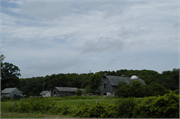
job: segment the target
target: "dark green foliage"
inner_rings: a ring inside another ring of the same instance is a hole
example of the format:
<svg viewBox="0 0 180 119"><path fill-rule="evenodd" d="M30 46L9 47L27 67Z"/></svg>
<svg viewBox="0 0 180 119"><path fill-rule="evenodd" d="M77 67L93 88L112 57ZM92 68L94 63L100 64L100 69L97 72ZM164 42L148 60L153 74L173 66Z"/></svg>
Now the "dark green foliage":
<svg viewBox="0 0 180 119"><path fill-rule="evenodd" d="M55 107L55 105L56 103L52 100L48 98L40 97L42 98L31 98L23 99L21 100L19 105L17 109L18 112L25 112L27 113L32 112L30 113L37 112L41 112L43 113L54 107Z"/></svg>
<svg viewBox="0 0 180 119"><path fill-rule="evenodd" d="M2 101L6 101L11 100L10 97L5 96L0 100Z"/></svg>
<svg viewBox="0 0 180 119"><path fill-rule="evenodd" d="M139 118L178 118L179 116L179 94L177 94L178 90L174 91L170 91L170 93L163 95L165 96L151 97L145 98L143 101L136 106L133 113L134 113L134 117Z"/></svg>
<svg viewBox="0 0 180 119"><path fill-rule="evenodd" d="M98 90L100 85L101 85L102 80L102 76L101 75L97 73L97 74L90 75L89 82L88 86L89 86L92 91L93 94L94 92L95 94L96 90Z"/></svg>
<svg viewBox="0 0 180 119"><path fill-rule="evenodd" d="M39 95L39 93L43 91L43 81L44 83L44 90L53 90L55 86L64 87L75 87L83 89L87 88L85 89L86 93L91 93L100 94L99 90L97 88L102 79L102 77L104 73L105 72L101 71L94 74L93 73L89 74L78 74L74 73L70 74L71 73L65 74L61 74L63 73L57 74L48 75L44 77L35 77L23 79L21 81L21 88L20 88L24 94L29 95L30 95L30 93L34 95ZM121 76L123 72L125 76L126 77L130 77L133 75L138 74L140 78L144 80L147 86L148 85L152 85L147 88L146 86L145 90L148 90L146 96L150 95L148 96L154 95L152 90L149 88L152 88L153 84L151 83L155 82L161 84L158 86L162 85L165 89L168 89L175 90L179 88L179 69L174 69L171 71L165 71L161 74L158 73L158 72L151 70L131 70L121 69L123 70L111 71L107 71L107 74L110 75ZM161 95L162 95L165 93L163 92ZM121 86L121 84L118 85Z"/></svg>
<svg viewBox="0 0 180 119"><path fill-rule="evenodd" d="M135 99L133 98L127 98L129 99L124 98L120 98L116 103L115 110L116 108L117 113L117 117L120 118L131 118L133 115L133 111L135 107L136 105L137 107L137 103Z"/></svg>
<svg viewBox="0 0 180 119"><path fill-rule="evenodd" d="M129 97L132 95L131 90L131 89L130 85L126 84L127 85L123 85L115 90L115 95L119 97L126 97L124 98Z"/></svg>
<svg viewBox="0 0 180 119"><path fill-rule="evenodd" d="M145 96L151 96L164 95L166 92L167 94L167 92L164 86L157 82L152 82L148 85L146 85L146 89L147 91Z"/></svg>
<svg viewBox="0 0 180 119"><path fill-rule="evenodd" d="M136 81L133 81L131 87L130 85L131 91L130 89L131 95L130 96L138 97L142 97L145 96L146 92L145 87L147 86L143 84L138 80L134 80Z"/></svg>
<svg viewBox="0 0 180 119"><path fill-rule="evenodd" d="M40 113L57 114L66 115L70 115L74 117L93 118L124 118L178 118L179 116L179 97L178 90L176 91L170 91L170 93L166 94L163 96L157 96L159 97L154 96L145 98L143 98L139 101L137 101L137 98L121 98L114 104L100 103L88 104L83 101L82 103L75 106L67 106L65 103L60 106L57 107L55 103L49 98L31 98L27 99L19 100L18 106L15 110L14 105L3 105L2 110L8 111L11 112L23 112ZM76 97L80 97L82 96L78 96Z"/></svg>
<svg viewBox="0 0 180 119"><path fill-rule="evenodd" d="M76 95L81 96L82 91L79 89L75 92Z"/></svg>
<svg viewBox="0 0 180 119"><path fill-rule="evenodd" d="M1 79L2 77L1 82L1 89L4 89L8 87L15 87L20 88L20 82L19 78L20 74L19 71L20 73L20 69L16 66L11 63L4 62L6 63L1 63Z"/></svg>
<svg viewBox="0 0 180 119"><path fill-rule="evenodd" d="M127 85L127 83L122 81L119 81L117 88L118 86L118 88L124 85Z"/></svg>

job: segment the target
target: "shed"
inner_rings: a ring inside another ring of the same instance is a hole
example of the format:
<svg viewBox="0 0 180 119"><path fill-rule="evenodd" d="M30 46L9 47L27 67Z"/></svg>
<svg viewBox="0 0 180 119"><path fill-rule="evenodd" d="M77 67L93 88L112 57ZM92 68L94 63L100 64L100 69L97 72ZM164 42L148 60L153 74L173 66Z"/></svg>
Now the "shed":
<svg viewBox="0 0 180 119"><path fill-rule="evenodd" d="M51 92L49 91L43 91L39 94L43 97L51 97Z"/></svg>
<svg viewBox="0 0 180 119"><path fill-rule="evenodd" d="M77 90L77 88L75 87L55 87L53 91L53 96L63 97L66 96L70 96L75 95L75 93Z"/></svg>
<svg viewBox="0 0 180 119"><path fill-rule="evenodd" d="M105 75L104 75L102 79L102 83L100 87L101 92L104 94L110 93L113 94L115 89L117 88L119 82L121 81L125 82L130 85L132 84L132 81L137 80L138 80L142 83L145 84L145 82L141 79L139 78L135 79L131 77L135 77L134 76L130 77L119 76Z"/></svg>
<svg viewBox="0 0 180 119"><path fill-rule="evenodd" d="M23 94L22 91L21 92L18 88L14 87L15 88L5 88L4 91L3 89L1 93L2 99L4 96L11 97L9 98L14 99L14 95L16 94L17 95L22 95Z"/></svg>

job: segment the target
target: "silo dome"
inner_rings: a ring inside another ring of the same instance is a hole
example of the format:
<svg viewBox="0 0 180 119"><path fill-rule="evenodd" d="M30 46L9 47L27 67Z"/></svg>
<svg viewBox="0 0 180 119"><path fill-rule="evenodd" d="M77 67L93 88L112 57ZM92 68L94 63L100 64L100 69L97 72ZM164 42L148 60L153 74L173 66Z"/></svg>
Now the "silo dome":
<svg viewBox="0 0 180 119"><path fill-rule="evenodd" d="M130 79L132 80L135 80L139 78L135 75L134 75L133 76L132 75Z"/></svg>

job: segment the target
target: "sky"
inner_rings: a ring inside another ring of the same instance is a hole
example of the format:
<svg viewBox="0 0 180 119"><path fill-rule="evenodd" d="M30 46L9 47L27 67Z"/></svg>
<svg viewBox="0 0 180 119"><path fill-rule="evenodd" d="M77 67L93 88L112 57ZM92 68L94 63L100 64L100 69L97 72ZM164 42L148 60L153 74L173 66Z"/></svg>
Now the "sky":
<svg viewBox="0 0 180 119"><path fill-rule="evenodd" d="M179 68L180 55L179 43L180 45L179 24L180 18L178 14L180 14L180 0L0 0L0 53L6 56L4 62L11 63L19 67L21 75L20 78L26 78L63 73L79 73L77 74L104 71L114 71L124 69L131 70L144 70L142 69L153 70L161 73L164 71L171 70L174 68Z"/></svg>

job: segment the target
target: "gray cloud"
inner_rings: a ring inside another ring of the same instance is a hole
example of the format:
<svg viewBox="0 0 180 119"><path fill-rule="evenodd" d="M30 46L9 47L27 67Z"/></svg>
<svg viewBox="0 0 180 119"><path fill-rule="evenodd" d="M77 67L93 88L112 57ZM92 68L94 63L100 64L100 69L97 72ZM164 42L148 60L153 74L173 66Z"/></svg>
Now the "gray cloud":
<svg viewBox="0 0 180 119"><path fill-rule="evenodd" d="M82 52L82 53L97 52L102 52L110 50L117 51L122 51L124 46L124 43L120 40L122 39L115 39L108 37L100 37L96 40L98 41L92 40L86 41L84 44L84 46Z"/></svg>
<svg viewBox="0 0 180 119"><path fill-rule="evenodd" d="M68 13L70 6L71 8L72 2L59 2L55 1L51 2L39 1L35 1L31 2L31 1L29 2L24 2L21 6L21 12L29 16L32 16L39 19L50 19L59 18L57 17L64 15L67 11Z"/></svg>
<svg viewBox="0 0 180 119"><path fill-rule="evenodd" d="M25 76L33 76L31 75L41 76L43 75L44 76L48 74L60 73L64 72L70 68L76 67L80 62L80 60L79 59L63 60L60 58L59 58L54 61L48 61L45 59L32 63L28 64L27 66L23 67L21 71L22 71L22 77Z"/></svg>
<svg viewBox="0 0 180 119"><path fill-rule="evenodd" d="M16 45L24 42L25 41L21 38L15 37L11 42L10 44L12 45Z"/></svg>

